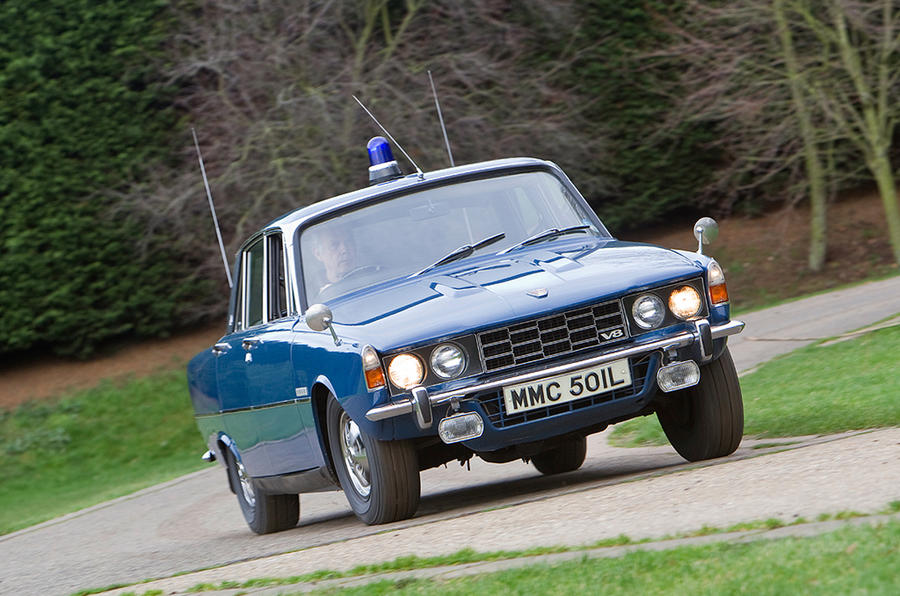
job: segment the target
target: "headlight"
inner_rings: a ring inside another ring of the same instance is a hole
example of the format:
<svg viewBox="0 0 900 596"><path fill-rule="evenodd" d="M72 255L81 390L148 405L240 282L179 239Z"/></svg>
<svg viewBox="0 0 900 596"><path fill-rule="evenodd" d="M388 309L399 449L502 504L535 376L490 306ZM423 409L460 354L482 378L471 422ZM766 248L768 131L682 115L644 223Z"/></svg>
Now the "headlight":
<svg viewBox="0 0 900 596"><path fill-rule="evenodd" d="M462 374L466 366L466 359L465 354L461 348L453 344L441 344L435 348L432 352L430 360L431 367L435 374L443 379L452 379Z"/></svg>
<svg viewBox="0 0 900 596"><path fill-rule="evenodd" d="M424 367L421 361L416 357L410 354L400 354L392 359L388 368L388 374L393 384L404 389L409 389L421 383L424 378Z"/></svg>
<svg viewBox="0 0 900 596"><path fill-rule="evenodd" d="M638 326L644 329L651 329L660 325L665 317L665 308L661 299L655 295L651 294L646 294L637 298L632 307L632 314L635 321Z"/></svg>
<svg viewBox="0 0 900 596"><path fill-rule="evenodd" d="M669 297L668 304L671 311L676 317L682 320L688 319L698 314L702 307L702 303L700 295L695 288L686 285L678 288L672 291Z"/></svg>

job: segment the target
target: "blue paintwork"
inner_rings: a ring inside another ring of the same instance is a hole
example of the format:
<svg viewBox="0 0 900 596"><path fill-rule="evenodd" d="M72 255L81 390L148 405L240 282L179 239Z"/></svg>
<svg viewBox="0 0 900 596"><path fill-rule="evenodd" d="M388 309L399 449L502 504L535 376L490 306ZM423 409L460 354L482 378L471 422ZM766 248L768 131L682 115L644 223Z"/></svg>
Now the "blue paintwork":
<svg viewBox="0 0 900 596"><path fill-rule="evenodd" d="M408 415L372 423L364 416L373 406L391 403L387 389L367 390L360 357L364 346L371 345L381 354L432 344L442 340L611 299L684 280L702 278L705 287L708 256L613 240L560 169L550 162L518 157L426 173L424 181L412 175L329 199L295 211L270 222L261 232L282 231L292 279L293 308L289 317L247 330L232 332L237 294L232 291L228 331L219 343L229 347L219 355L205 349L188 364L189 389L200 429L218 456L225 447L239 453L250 476L278 476L330 466L318 396L332 394L363 431L382 441L436 435L438 421L447 412L435 411L434 427L422 432ZM542 169L557 176L592 217L601 237L576 234L497 255L487 250L416 277L390 280L329 302L341 344L336 346L329 332L312 331L299 313L306 309L296 237L299 229L345 210L430 186L491 174ZM655 379L639 395L499 430L486 423L483 437L464 443L474 451L487 451L564 434L638 413L655 394ZM680 324L629 338L623 346L683 331L688 324ZM429 390L469 386L496 377L498 373L450 381ZM715 324L729 321L728 305L710 308L708 319ZM699 358L697 346L679 350L679 358ZM546 297L536 298L525 293L538 287L548 290ZM659 358L654 357L648 375L654 379ZM463 402L464 411L482 407L474 402ZM725 340L715 341L716 354L724 350ZM555 363L586 357L582 354L563 357ZM260 342L246 349L243 340ZM505 370L500 375L511 375L522 371ZM547 361L530 365L543 368Z"/></svg>

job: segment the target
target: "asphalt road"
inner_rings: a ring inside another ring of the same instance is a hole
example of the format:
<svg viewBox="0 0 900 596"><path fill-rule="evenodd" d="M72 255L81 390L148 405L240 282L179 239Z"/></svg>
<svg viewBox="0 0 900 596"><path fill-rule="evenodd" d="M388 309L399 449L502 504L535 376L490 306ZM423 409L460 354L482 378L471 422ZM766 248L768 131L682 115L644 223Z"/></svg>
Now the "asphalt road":
<svg viewBox="0 0 900 596"><path fill-rule="evenodd" d="M806 438L783 449L754 449L754 441L745 441L735 455L700 466L686 464L671 448L617 449L607 446L602 434L590 438L588 459L581 470L558 477L544 478L523 462L495 465L474 460L471 471L453 466L423 472L423 499L416 518L385 526L368 527L355 520L341 492L304 495L301 499L301 523L295 530L259 537L248 531L219 466L0 538L0 594L67 594L76 590L132 582L233 563L228 567L163 582L165 590L182 589L199 581L293 574L324 568L345 569L360 563L392 559L401 555L450 553L467 546L487 550L558 544L583 544L624 533L634 538L660 536L709 524L718 526L773 517L789 518L848 510L874 512L900 497L900 429L889 430L824 438ZM740 371L818 338L841 335L900 313L900 276L746 315L746 332L730 341Z"/></svg>

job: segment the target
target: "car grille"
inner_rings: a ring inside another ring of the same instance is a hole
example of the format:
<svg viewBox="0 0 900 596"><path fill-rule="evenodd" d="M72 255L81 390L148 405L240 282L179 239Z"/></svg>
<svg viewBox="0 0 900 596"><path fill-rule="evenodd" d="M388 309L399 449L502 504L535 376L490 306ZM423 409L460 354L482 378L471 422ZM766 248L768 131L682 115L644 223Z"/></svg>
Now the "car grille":
<svg viewBox="0 0 900 596"><path fill-rule="evenodd" d="M498 329L482 332L477 335L480 353L484 372L494 372L546 358L568 354L584 349L593 348L627 338L627 330L624 324L619 300L616 300L572 310Z"/></svg>
<svg viewBox="0 0 900 596"><path fill-rule="evenodd" d="M629 364L633 381L631 385L618 390L599 394L582 399L507 415L502 389L488 391L475 396L491 424L497 428L504 428L578 410L600 404L631 397L640 393L644 388L647 381L650 364L653 354L648 354L642 357L629 359Z"/></svg>

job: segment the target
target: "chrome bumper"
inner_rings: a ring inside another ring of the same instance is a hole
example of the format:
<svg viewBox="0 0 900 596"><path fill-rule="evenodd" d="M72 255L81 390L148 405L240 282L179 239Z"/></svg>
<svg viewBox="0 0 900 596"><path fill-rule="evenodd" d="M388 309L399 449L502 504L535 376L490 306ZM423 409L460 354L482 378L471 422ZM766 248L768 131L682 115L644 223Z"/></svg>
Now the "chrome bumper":
<svg viewBox="0 0 900 596"><path fill-rule="evenodd" d="M694 321L694 328L671 337L625 348L613 350L590 358L479 384L428 395L423 387L415 387L410 398L370 409L366 414L366 418L371 421L376 421L416 412L417 422L421 428L431 427L431 408L448 403L454 398L461 399L464 395L554 376L589 367L603 364L627 357L637 356L655 351L663 351L686 347L696 342L701 342L701 350L705 358L709 349L704 343L704 334L714 340L740 333L745 326L742 321L734 320L722 325L710 325L706 319Z"/></svg>

